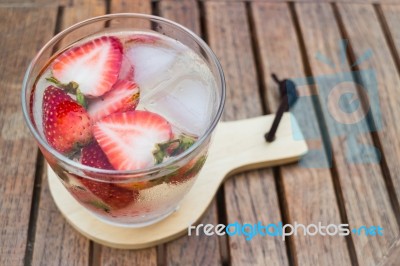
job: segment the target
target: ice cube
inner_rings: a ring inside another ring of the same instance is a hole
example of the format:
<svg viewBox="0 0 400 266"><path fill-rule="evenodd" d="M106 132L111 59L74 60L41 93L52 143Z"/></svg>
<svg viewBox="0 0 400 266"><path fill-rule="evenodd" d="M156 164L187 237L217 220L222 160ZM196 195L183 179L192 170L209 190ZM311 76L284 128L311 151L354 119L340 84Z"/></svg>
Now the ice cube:
<svg viewBox="0 0 400 266"><path fill-rule="evenodd" d="M194 75L187 75L185 76L177 77L175 80L168 83L168 90L163 90L163 93L159 93L155 95L151 99L147 99L147 103L144 108L148 110L162 115L173 125L181 131L194 135L200 135L204 133L211 118L212 98L208 84L198 76Z"/></svg>
<svg viewBox="0 0 400 266"><path fill-rule="evenodd" d="M170 77L169 71L177 57L177 54L175 50L160 46L144 44L140 44L132 47L126 52L126 55L134 67L134 80L139 86L141 90L141 94L144 95L150 90L155 87L160 83L166 80Z"/></svg>
<svg viewBox="0 0 400 266"><path fill-rule="evenodd" d="M205 131L210 121L213 110L216 91L215 88L215 81L210 70L201 58L191 50L179 43L175 43L173 48L164 45L138 45L128 50L127 55L134 62L135 82L137 82L141 90L140 100L137 109L151 111L159 114L166 118L175 128L186 133L196 135L202 135Z"/></svg>

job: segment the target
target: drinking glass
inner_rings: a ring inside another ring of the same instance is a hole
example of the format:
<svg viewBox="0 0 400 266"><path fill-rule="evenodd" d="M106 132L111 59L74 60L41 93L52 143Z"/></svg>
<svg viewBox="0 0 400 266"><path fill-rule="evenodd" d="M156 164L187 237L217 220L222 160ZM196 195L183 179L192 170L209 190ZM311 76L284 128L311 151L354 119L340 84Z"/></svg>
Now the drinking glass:
<svg viewBox="0 0 400 266"><path fill-rule="evenodd" d="M225 99L225 83L222 69L215 55L203 40L191 31L172 21L160 17L142 14L125 13L123 14L111 14L93 18L74 25L56 35L39 51L29 66L24 77L22 92L22 107L25 120L47 162L57 175L59 180L74 198L88 211L104 222L119 226L130 227L139 227L154 223L166 217L177 209L180 202L194 184L197 175L206 159L213 132L217 125L222 113ZM139 30L147 32L156 32L167 36L178 41L191 49L203 59L214 77L216 86L210 91L211 97L210 119L204 131L193 145L182 153L164 162L145 169L133 170L107 170L90 167L68 158L51 147L36 127L32 112L32 101L36 83L38 78L57 55L78 41L90 37L124 30ZM89 184L99 190L104 195L113 195L112 204L105 204L94 197L93 193L82 184ZM135 198L135 202L127 206L120 206L119 199L125 195L115 195L121 187L129 188L129 196Z"/></svg>

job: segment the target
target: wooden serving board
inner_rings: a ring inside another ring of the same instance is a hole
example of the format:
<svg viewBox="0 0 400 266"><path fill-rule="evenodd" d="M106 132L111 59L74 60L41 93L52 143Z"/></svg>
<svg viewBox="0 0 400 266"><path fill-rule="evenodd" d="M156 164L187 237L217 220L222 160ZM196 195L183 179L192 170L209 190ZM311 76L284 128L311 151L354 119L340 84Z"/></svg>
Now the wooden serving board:
<svg viewBox="0 0 400 266"><path fill-rule="evenodd" d="M149 247L169 241L187 233L188 226L197 222L206 210L224 179L234 173L247 170L280 165L294 162L307 152L307 146L304 140L294 140L292 132L297 131L296 136L301 133L294 117L288 113L285 113L279 126L275 141L271 143L266 143L264 137L265 132L270 128L275 115L270 115L232 122L221 122L217 127L207 160L192 188L182 201L178 210L166 218L154 224L139 228L124 228L107 224L97 219L80 205L69 193L62 184L54 172L48 167L48 179L50 190L56 204L69 223L77 230L92 240L107 246L125 249L137 249Z"/></svg>

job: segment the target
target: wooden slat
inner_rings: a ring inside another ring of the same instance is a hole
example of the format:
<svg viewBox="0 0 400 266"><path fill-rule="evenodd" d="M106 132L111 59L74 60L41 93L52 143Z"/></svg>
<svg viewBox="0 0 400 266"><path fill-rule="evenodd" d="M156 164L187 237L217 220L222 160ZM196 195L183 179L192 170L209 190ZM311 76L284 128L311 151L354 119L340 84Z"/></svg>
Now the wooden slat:
<svg viewBox="0 0 400 266"><path fill-rule="evenodd" d="M400 22L400 5L382 5L377 8L380 13L382 21L382 24L386 32L387 38L390 45L392 49L392 56L397 66L397 69L400 75L400 26L399 28ZM399 181L400 183L400 178L397 178L396 183L397 192L400 186ZM400 195L400 192L397 194ZM397 197L400 199L400 196Z"/></svg>
<svg viewBox="0 0 400 266"><path fill-rule="evenodd" d="M20 7L18 6L25 7L35 7L48 6L67 5L71 0L0 0L0 7L3 6L11 6Z"/></svg>
<svg viewBox="0 0 400 266"><path fill-rule="evenodd" d="M342 3L350 3L371 4L383 4L381 3L390 4L400 4L400 0L334 0L336 1L328 0L293 0L289 2L308 3L329 3L333 2ZM201 0L199 1L226 2L252 2L281 3L288 2L290 1L282 0Z"/></svg>
<svg viewBox="0 0 400 266"><path fill-rule="evenodd" d="M209 2L205 3L206 22L209 44L220 60L224 70L227 86L227 97L223 117L224 120L235 120L262 115L262 106L259 96L254 57L252 53L251 40L245 7L244 3L229 3Z"/></svg>
<svg viewBox="0 0 400 266"><path fill-rule="evenodd" d="M151 248L140 250L128 250L114 249L103 246L101 246L100 249L101 254L99 260L96 257L94 260L95 262L99 261L99 264L95 263L94 265L100 265L109 266L113 265L117 266L122 265L140 265L153 266L157 265L157 254L155 248Z"/></svg>
<svg viewBox="0 0 400 266"><path fill-rule="evenodd" d="M106 4L104 0L74 0L73 4L64 8L63 18L61 28L64 29L86 19L97 16L104 15L106 11Z"/></svg>
<svg viewBox="0 0 400 266"><path fill-rule="evenodd" d="M393 182L395 192L397 196L397 200L400 200L400 166L398 162L400 157L400 139L398 133L400 129L399 121L400 117L398 112L399 108L400 97L398 93L398 87L400 83L400 77L395 65L394 59L389 51L388 46L381 28L379 22L377 15L372 6L368 6L352 4L345 5L341 4L338 7L342 18L354 52L356 57L363 55L368 49L372 50L372 58L363 62L359 67L361 69L371 69L375 71L377 78L377 85L380 103L380 115L377 108L373 108L372 111L375 121L382 121L382 127L378 131L379 138L383 148L382 152L384 153ZM399 49L399 38L398 25L394 26L395 20L389 18L390 32L394 38L394 42L398 53ZM385 7L385 10L392 9L392 12L398 15L399 7L391 6L393 7ZM400 60L397 56L396 60Z"/></svg>
<svg viewBox="0 0 400 266"><path fill-rule="evenodd" d="M157 250L155 247L146 249L138 250L120 250L103 246L99 248L100 252L100 258L94 258L94 261L99 263L99 265L156 265L157 261ZM150 1L145 1L135 0L131 1L125 0L111 0L111 13L127 12L146 13L151 14L151 6Z"/></svg>
<svg viewBox="0 0 400 266"><path fill-rule="evenodd" d="M380 7L383 13L384 17L384 23L388 27L388 31L389 37L396 51L397 60L399 61L400 60L399 56L400 52L400 26L399 28L400 22L400 5L383 5Z"/></svg>
<svg viewBox="0 0 400 266"><path fill-rule="evenodd" d="M223 67L227 84L227 98L224 115L224 120L231 120L261 115L262 111L261 101L259 96L254 57L252 51L251 40L245 6L243 3L230 3L206 2L205 9L206 25L210 46L216 53ZM228 223L234 222L245 223L256 223L260 221L264 224L281 221L281 217L272 169L260 171L254 171L230 177L224 184L227 216ZM285 244L281 241L277 241L270 237L256 237L247 242L243 236L229 237L231 261L232 265L256 264L261 265L287 265L288 261Z"/></svg>
<svg viewBox="0 0 400 266"><path fill-rule="evenodd" d="M165 259L168 265L215 265L221 263L221 259L219 242L220 238L217 236L211 236L201 235L199 236L187 236L166 244L165 247ZM191 0L177 1L171 1L161 1L159 4L159 11L161 16L177 22L190 29L199 35L201 35L200 28L200 19L198 7L196 2ZM199 223L207 224L205 223L218 224L216 203L214 200L203 219Z"/></svg>
<svg viewBox="0 0 400 266"><path fill-rule="evenodd" d="M280 101L279 91L277 86L271 77L271 73L276 73L281 79L290 78L299 79L305 76L300 50L288 4L256 2L251 5L257 37L261 63L266 87L265 100L271 112L276 111ZM282 184L285 192L284 196L287 201L289 222L293 225L295 221L304 224L308 224L321 222L325 225L332 224L340 224L341 220L329 168L305 168L296 164L289 166L281 167ZM345 239L337 237L307 236L300 235L293 238L295 251L295 261L300 265L350 265L350 260ZM309 147L315 146L316 142L322 151L323 146L316 115L310 98L306 112L300 116L296 116L303 133L307 136L307 132L316 132L314 140L307 140ZM324 153L322 152L323 163L327 163L327 159Z"/></svg>
<svg viewBox="0 0 400 266"><path fill-rule="evenodd" d="M55 205L48 188L47 176L44 176L42 183L42 191L40 201L33 256L33 265L45 265L51 262L57 262L61 265L88 265L90 253L89 248L90 241L72 228L61 214ZM92 1L75 0L74 5L66 7L63 14L60 29L64 29L76 23L88 18L105 14L106 8L104 1L90 0Z"/></svg>
<svg viewBox="0 0 400 266"><path fill-rule="evenodd" d="M350 144L349 139L356 135L359 145L374 146L365 120L355 123L351 123L352 128L343 123L331 120L331 113L324 113L332 143L333 155L336 162L337 171L341 186L350 227L379 225L384 228L385 232L383 236L369 237L352 235L359 265L375 265L387 253L389 248L399 233L398 225L395 218L379 163L351 163L345 154L349 150L356 153L357 158L363 157L356 145ZM323 105L331 89L343 80L352 82L351 78L344 75L351 70L345 57L341 59L339 45L341 37L332 8L329 4L300 4L296 7L312 73L319 86L319 100ZM351 29L350 41L359 52L365 52L368 46L363 43L367 35L372 37L380 32L379 27L375 28L370 26L378 22L374 15L372 6L362 6L373 12L368 15L363 11L364 16L356 17L362 13L348 11L353 10L353 6L344 5L340 10L347 10L343 15L345 22L346 28ZM322 62L314 56L318 53L324 55L334 63L336 69ZM337 77L332 81L328 81L327 76L333 74ZM386 50L384 44L379 46L379 51ZM361 25L365 25L365 32L359 30ZM390 58L386 57L386 60L380 64L385 65ZM353 83L349 83L348 88L354 87ZM348 119L352 115L340 116ZM335 136L335 132L339 132L339 136ZM383 89L379 87L380 94ZM378 71L378 79L381 78ZM324 87L330 90L321 89ZM360 35L354 33L358 31Z"/></svg>
<svg viewBox="0 0 400 266"><path fill-rule="evenodd" d="M347 5L338 5L339 9L356 56L359 57L370 48L373 56L370 59L363 62L359 67L362 69L371 69L375 71L377 77L381 115L378 109L373 107L372 111L375 121L382 121L382 127L377 131L383 147L382 153L384 153L394 185L398 200L400 200L400 164L398 163L400 158L400 137L399 139L400 125L398 122L400 118L399 109L400 96L398 93L398 87L400 83L400 79L392 56L385 41L385 37L380 27L377 15L372 6L351 4ZM399 38L398 25L395 25L396 20L389 17L388 21L394 38L396 47L399 48ZM392 13L395 14L396 10L399 11L399 8L386 7L385 10L393 9ZM400 12L396 14L391 17L399 16Z"/></svg>
<svg viewBox="0 0 400 266"><path fill-rule="evenodd" d="M394 243L393 243L390 249L388 254L382 259L378 265L381 266L397 266L399 263L400 245L400 239L399 239Z"/></svg>
<svg viewBox="0 0 400 266"><path fill-rule="evenodd" d="M103 15L106 13L106 4L104 0L74 0L73 4L68 6L63 9L63 12L61 24L61 29L65 29L77 23L90 18ZM92 34L96 30L100 30L105 26L102 24L97 24L95 25L87 26L83 28L78 29L67 36L62 40L62 46L66 46L70 44L72 40L76 40L77 36L79 38L88 34Z"/></svg>
<svg viewBox="0 0 400 266"><path fill-rule="evenodd" d="M199 236L186 236L171 242L165 244L165 260L167 265L220 265L223 258L220 254L220 245L219 240L222 238L216 235L212 236L201 235ZM218 224L217 217L217 206L215 200L214 200L205 214L199 223L202 224Z"/></svg>
<svg viewBox="0 0 400 266"><path fill-rule="evenodd" d="M111 8L110 13L127 13L131 12L135 13L152 14L151 0L111 0ZM143 29L147 29L151 27L151 23L147 21L135 21L134 24L131 22L124 23L120 23L120 25L123 25L127 27L127 28L132 27Z"/></svg>
<svg viewBox="0 0 400 266"><path fill-rule="evenodd" d="M22 79L28 65L38 50L51 36L54 30L57 9L52 7L46 8L0 8L0 33L3 37L0 41L1 50L0 55L0 74L1 82L0 89L2 93L0 100L0 158L1 162L0 189L0 265L22 265L27 241L27 236L33 187L35 176L35 170L37 146L24 123L22 115L20 99Z"/></svg>
<svg viewBox="0 0 400 266"><path fill-rule="evenodd" d="M111 0L111 12L109 13L130 13L128 12L138 13L151 14L152 11L151 6L151 0L144 0L146 1L140 0Z"/></svg>
<svg viewBox="0 0 400 266"><path fill-rule="evenodd" d="M163 0L159 2L159 6L160 16L170 19L179 23L196 33L197 35L201 36L200 21L200 14L199 10L198 5L195 0Z"/></svg>

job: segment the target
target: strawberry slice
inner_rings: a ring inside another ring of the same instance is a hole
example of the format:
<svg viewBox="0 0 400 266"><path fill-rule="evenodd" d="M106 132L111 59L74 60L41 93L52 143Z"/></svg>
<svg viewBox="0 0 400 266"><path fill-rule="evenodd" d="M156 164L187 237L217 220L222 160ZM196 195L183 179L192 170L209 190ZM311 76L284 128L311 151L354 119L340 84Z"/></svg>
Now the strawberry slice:
<svg viewBox="0 0 400 266"><path fill-rule="evenodd" d="M102 169L106 169L110 170L114 169L110 163L107 157L104 153L101 148L96 141L93 141L93 142L83 148L82 147L81 156L81 162L82 164L96 168Z"/></svg>
<svg viewBox="0 0 400 266"><path fill-rule="evenodd" d="M133 81L134 77L134 70L133 66L128 58L124 55L122 60L121 65L119 76L118 80L128 80Z"/></svg>
<svg viewBox="0 0 400 266"><path fill-rule="evenodd" d="M123 112L135 109L139 101L139 88L134 82L125 80L120 80L115 83L111 91L108 92L104 95L92 101L88 108L88 112L92 119L96 121L106 116L116 112Z"/></svg>
<svg viewBox="0 0 400 266"><path fill-rule="evenodd" d="M110 90L112 86L117 80L121 66L122 56L122 45L118 38L109 36L103 36L67 50L55 59L52 68L52 72L55 78L62 83L67 84L73 81L77 83L81 92L86 96L100 96Z"/></svg>
<svg viewBox="0 0 400 266"><path fill-rule="evenodd" d="M88 190L94 195L103 201L107 205L113 209L120 209L125 207L134 202L138 199L139 193L137 190L127 189L117 186L111 183L96 181L85 178L79 177L80 181L84 186Z"/></svg>
<svg viewBox="0 0 400 266"><path fill-rule="evenodd" d="M43 117L43 126L44 134L49 144L58 151L62 153L68 153L79 147L88 144L92 139L92 123L90 118L85 109L75 101L64 91L53 86L48 86L44 92L42 109Z"/></svg>
<svg viewBox="0 0 400 266"><path fill-rule="evenodd" d="M172 138L172 131L171 126L167 120L157 114L146 111L129 111L124 113L114 113L98 121L94 126L94 136L102 149L115 169L122 170L135 170L149 167L155 164L155 159L152 154L156 144L167 141Z"/></svg>

